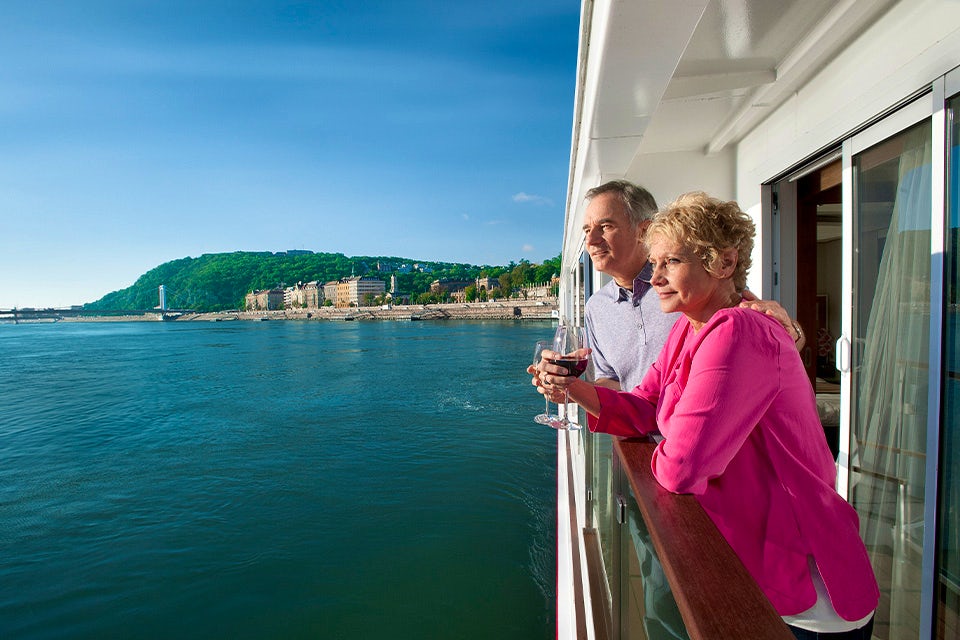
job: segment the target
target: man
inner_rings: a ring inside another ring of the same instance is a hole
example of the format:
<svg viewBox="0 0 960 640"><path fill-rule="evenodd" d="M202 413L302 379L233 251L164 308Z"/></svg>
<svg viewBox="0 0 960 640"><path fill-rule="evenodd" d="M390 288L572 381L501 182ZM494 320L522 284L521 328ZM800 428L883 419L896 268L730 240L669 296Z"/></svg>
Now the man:
<svg viewBox="0 0 960 640"><path fill-rule="evenodd" d="M612 280L590 297L585 306L585 324L596 376L594 384L614 389L631 389L638 385L649 367L656 359L679 313L666 314L660 308L659 299L651 293L648 253L643 238L650 221L658 209L655 199L646 189L624 180L613 180L587 191L589 203L584 215L583 226L586 248L596 269L611 276ZM761 301L751 295L742 305L773 316L782 324L801 349L803 345L803 334L780 305L773 301ZM546 385L551 402L562 402L563 390ZM545 362L543 367L556 367ZM536 374L534 384L540 382Z"/></svg>
<svg viewBox="0 0 960 640"><path fill-rule="evenodd" d="M648 191L627 181L617 180L596 187L587 193L588 205L583 222L586 248L596 268L612 277L611 281L589 298L585 310L585 322L596 373L596 384L615 389L633 389L660 352L677 315L661 312L658 297L644 294L650 291L648 254L643 240L648 223L658 209L655 199Z"/></svg>

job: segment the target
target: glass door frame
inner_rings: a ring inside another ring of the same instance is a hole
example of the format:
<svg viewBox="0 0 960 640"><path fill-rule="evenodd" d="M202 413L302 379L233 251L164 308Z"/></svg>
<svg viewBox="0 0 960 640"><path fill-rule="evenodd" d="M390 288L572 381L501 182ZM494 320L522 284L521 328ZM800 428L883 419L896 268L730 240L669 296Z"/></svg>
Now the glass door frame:
<svg viewBox="0 0 960 640"><path fill-rule="evenodd" d="M922 575L924 581L921 596L921 637L934 637L934 623L938 613L937 590L938 570L936 564L939 547L937 538L941 528L938 519L940 464L940 439L942 415L942 394L944 387L944 347L947 285L947 232L950 215L947 186L952 169L947 160L957 161L950 148L948 102L960 97L960 66L933 83L933 130L934 152L932 171L942 176L943 180L933 182L933 215L931 234L931 290L935 292L931 301L931 336L940 336L935 343L932 339L929 358L931 377L929 389L928 429L927 433L928 455L934 455L934 463L928 465L925 483L936 492L925 502L924 519L925 524ZM938 379L934 385L933 376Z"/></svg>
<svg viewBox="0 0 960 640"><path fill-rule="evenodd" d="M921 618L921 637L934 637L934 626L937 609L936 597L938 580L936 562L939 551L937 541L940 528L938 520L940 440L943 381L943 339L945 335L945 319L946 237L947 219L949 215L947 199L948 160L947 100L960 91L960 68L934 82L932 89L932 176L941 178L932 182L930 335L928 399L927 446L928 463L926 468L924 514L924 551L922 561ZM953 90L947 88L952 82Z"/></svg>
<svg viewBox="0 0 960 640"><path fill-rule="evenodd" d="M854 189L853 156L901 132L931 116L932 94L927 93L889 116L852 136L842 141L842 263L841 334L836 343L836 367L841 375L841 399L837 491L849 501L849 480L851 471L850 448L852 417L851 413L852 393L852 341L854 334L853 313L855 281L854 264L855 257L854 248Z"/></svg>
<svg viewBox="0 0 960 640"><path fill-rule="evenodd" d="M930 91L892 114L842 142L842 222L843 246L841 335L836 344L837 368L841 373L840 453L838 459L837 491L849 500L852 382L852 357L854 273L854 184L853 161L854 156L926 119L931 119L932 165L931 226L929 307L930 311L926 443L927 463L925 469L923 550L921 570L920 624L918 638L932 638L934 624L937 544L938 470L941 396L945 235L946 125L946 99L960 90L960 70L932 82Z"/></svg>

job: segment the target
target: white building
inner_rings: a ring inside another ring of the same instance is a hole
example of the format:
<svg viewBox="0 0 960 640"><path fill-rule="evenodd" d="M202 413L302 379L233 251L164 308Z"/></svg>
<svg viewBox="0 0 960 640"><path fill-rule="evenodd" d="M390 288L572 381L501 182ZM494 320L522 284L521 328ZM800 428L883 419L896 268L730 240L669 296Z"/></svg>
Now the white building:
<svg viewBox="0 0 960 640"><path fill-rule="evenodd" d="M349 278L345 278L338 281L336 289L335 306L339 307L362 306L366 304L368 296L378 296L384 294L386 287L385 282L377 278L366 276L355 276Z"/></svg>

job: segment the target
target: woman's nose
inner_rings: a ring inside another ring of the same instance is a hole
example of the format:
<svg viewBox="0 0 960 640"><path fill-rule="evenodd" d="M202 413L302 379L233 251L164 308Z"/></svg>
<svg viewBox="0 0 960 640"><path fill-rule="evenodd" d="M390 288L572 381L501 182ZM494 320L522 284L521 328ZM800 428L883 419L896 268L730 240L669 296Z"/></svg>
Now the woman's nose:
<svg viewBox="0 0 960 640"><path fill-rule="evenodd" d="M651 285L661 284L665 282L664 274L662 268L656 265L653 265L651 275Z"/></svg>

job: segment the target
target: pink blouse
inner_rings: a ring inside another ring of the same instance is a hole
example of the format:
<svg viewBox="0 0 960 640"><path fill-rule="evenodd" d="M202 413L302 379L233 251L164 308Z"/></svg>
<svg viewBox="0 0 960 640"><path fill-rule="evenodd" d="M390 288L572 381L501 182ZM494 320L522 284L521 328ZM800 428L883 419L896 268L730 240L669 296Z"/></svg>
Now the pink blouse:
<svg viewBox="0 0 960 640"><path fill-rule="evenodd" d="M835 610L844 620L859 620L876 609L880 593L860 534L857 513L835 490L835 465L816 411L815 396L792 340L775 319L751 310L729 307L718 312L696 333L684 316L676 322L657 360L633 392L619 392L597 387L602 412L590 421L590 430L631 437L658 430L665 436L652 457L652 471L661 485L675 493L693 493L781 616L796 614L810 608L817 599L806 556L813 556Z"/></svg>

